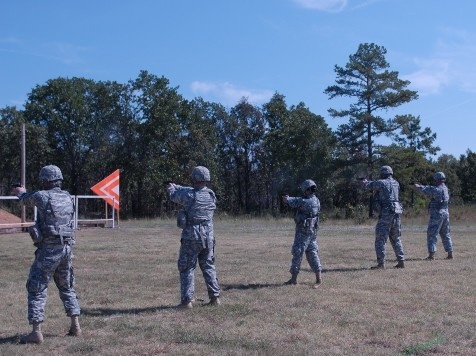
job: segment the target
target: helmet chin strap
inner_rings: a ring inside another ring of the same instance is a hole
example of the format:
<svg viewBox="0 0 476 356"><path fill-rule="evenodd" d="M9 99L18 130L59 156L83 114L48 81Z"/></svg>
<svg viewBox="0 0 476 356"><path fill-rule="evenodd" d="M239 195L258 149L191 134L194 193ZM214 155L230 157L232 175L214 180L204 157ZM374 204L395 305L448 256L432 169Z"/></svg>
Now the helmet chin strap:
<svg viewBox="0 0 476 356"><path fill-rule="evenodd" d="M206 186L207 184L207 182L203 181L195 181L194 183L193 181L193 186L196 188L202 188Z"/></svg>

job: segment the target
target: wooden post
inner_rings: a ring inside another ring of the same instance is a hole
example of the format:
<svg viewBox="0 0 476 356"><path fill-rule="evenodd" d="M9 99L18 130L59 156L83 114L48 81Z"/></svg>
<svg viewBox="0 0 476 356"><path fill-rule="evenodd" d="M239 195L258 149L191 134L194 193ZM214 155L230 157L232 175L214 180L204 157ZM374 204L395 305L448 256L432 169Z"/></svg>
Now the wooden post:
<svg viewBox="0 0 476 356"><path fill-rule="evenodd" d="M20 182L24 187L26 184L26 148L25 139L26 135L25 130L25 123L22 124L21 137L21 182ZM21 210L21 222L24 223L26 222L26 208L23 204Z"/></svg>

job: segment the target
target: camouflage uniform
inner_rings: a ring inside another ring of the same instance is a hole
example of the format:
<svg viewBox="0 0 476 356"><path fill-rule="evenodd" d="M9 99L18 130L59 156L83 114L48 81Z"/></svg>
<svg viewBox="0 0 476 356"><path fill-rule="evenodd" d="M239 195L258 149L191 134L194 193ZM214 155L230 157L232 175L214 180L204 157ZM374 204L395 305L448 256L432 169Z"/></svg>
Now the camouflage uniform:
<svg viewBox="0 0 476 356"><path fill-rule="evenodd" d="M197 262L198 262L204 278L210 299L218 298L220 294L220 289L216 274L214 248L215 244L213 232L213 215L216 208L216 197L214 192L210 189L206 187L200 189L189 187L185 187L178 185L173 185L168 188L169 198L174 202L183 206L187 216L186 224L183 228L181 235L181 244L178 261L178 269L180 273L181 293L181 303L185 304L193 300L195 291L194 280L194 274Z"/></svg>
<svg viewBox="0 0 476 356"><path fill-rule="evenodd" d="M449 253L453 251L453 247L450 232L450 226L448 205L450 197L448 188L443 181L441 183L435 186L416 185L417 189L430 199L429 210L430 217L427 232L427 245L429 253L433 253L437 250L436 246L438 233L440 235L442 240L445 251Z"/></svg>
<svg viewBox="0 0 476 356"><path fill-rule="evenodd" d="M63 303L66 314L71 317L80 314L80 308L74 286L74 277L72 261L72 247L74 243L72 224L74 209L72 198L69 193L57 187L51 189L30 192L19 195L19 202L27 206L37 206L38 215L35 225L42 237L40 241L34 239L34 243L37 248L34 261L31 267L26 287L28 292L28 319L30 324L43 322L46 302L48 284L52 277L59 291L59 295ZM69 221L69 226L50 225L52 220L60 217Z"/></svg>
<svg viewBox="0 0 476 356"><path fill-rule="evenodd" d="M378 266L384 266L386 255L386 247L387 239L390 239L391 244L399 264L398 266L403 266L403 261L405 260L403 246L401 239L401 223L400 216L403 211L402 206L399 201L399 183L392 177L393 171L387 166L383 166L380 172L392 172L392 173L385 178L373 181L364 181L363 188L376 191L377 198L377 202L379 206L379 215L375 230L376 239L375 240L375 248Z"/></svg>
<svg viewBox="0 0 476 356"><path fill-rule="evenodd" d="M296 224L294 242L291 250L292 256L290 271L291 275L297 275L300 270L303 257L306 253L306 258L313 272L317 273L321 271L321 265L318 253L317 235L320 209L320 202L314 193L304 197L286 197L286 201L289 206L296 209L294 220ZM305 182L313 182L309 180Z"/></svg>

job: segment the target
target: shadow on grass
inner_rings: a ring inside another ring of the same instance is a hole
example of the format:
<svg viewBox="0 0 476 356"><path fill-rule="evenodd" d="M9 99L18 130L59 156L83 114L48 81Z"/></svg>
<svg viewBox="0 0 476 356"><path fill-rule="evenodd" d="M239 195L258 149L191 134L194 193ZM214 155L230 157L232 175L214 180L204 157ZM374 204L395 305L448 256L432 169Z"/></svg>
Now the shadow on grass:
<svg viewBox="0 0 476 356"><path fill-rule="evenodd" d="M361 267L357 268L354 267L350 268L340 268L324 269L323 268L322 273L326 273L341 272L352 272L363 271L367 271L371 268L367 267Z"/></svg>
<svg viewBox="0 0 476 356"><path fill-rule="evenodd" d="M5 344L9 344L28 345L27 344L20 342L22 337L27 335L31 331L25 331L25 333L20 335L20 334L14 335L16 336L4 337L0 337L0 345ZM66 333L61 335L54 334L52 333L48 333L42 332L43 335L45 339L49 338L68 337ZM29 345L35 345L30 343ZM0 355L4 355L2 354L0 353Z"/></svg>
<svg viewBox="0 0 476 356"><path fill-rule="evenodd" d="M234 289L243 290L257 289L268 288L282 287L284 285L283 283L275 284L266 284L257 283L253 284L229 284L221 285L221 289L225 291Z"/></svg>
<svg viewBox="0 0 476 356"><path fill-rule="evenodd" d="M95 317L101 316L122 315L135 315L147 313L153 313L169 309L176 309L176 306L161 306L157 307L142 308L120 309L98 308L93 309L81 308L81 315Z"/></svg>
<svg viewBox="0 0 476 356"><path fill-rule="evenodd" d="M405 259L406 263L408 261L425 261L432 262L428 260L427 261L426 257L423 257L419 258L407 258Z"/></svg>
<svg viewBox="0 0 476 356"><path fill-rule="evenodd" d="M14 335L16 336L6 337L0 337L0 344L19 344L20 342L20 336L18 335Z"/></svg>

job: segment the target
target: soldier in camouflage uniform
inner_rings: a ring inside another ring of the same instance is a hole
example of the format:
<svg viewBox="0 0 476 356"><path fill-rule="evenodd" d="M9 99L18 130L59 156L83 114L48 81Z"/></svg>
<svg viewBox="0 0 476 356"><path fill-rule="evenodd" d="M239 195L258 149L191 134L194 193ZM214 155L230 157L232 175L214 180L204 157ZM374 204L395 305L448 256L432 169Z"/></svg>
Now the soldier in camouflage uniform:
<svg viewBox="0 0 476 356"><path fill-rule="evenodd" d="M434 260L434 256L436 251L436 246L438 234L440 235L444 248L447 253L447 259L453 259L453 247L450 232L450 226L448 205L450 197L448 188L445 183L446 178L443 172L435 172L434 177L435 186L427 186L416 183L414 186L417 190L423 193L426 197L430 198L429 209L430 218L427 233L427 246L429 254L426 260Z"/></svg>
<svg viewBox="0 0 476 356"><path fill-rule="evenodd" d="M393 177L393 171L391 167L387 166L382 166L380 170L380 179L372 181L366 179L362 180L362 186L364 189L376 191L379 207L379 216L375 231L376 236L375 243L375 248L377 259L377 265L371 269L385 269L386 246L387 240L389 238L398 262L395 268L404 268L404 254L403 245L401 241L401 223L400 216L403 212L403 208L399 200L399 183Z"/></svg>
<svg viewBox="0 0 476 356"><path fill-rule="evenodd" d="M35 258L31 268L26 286L28 293L28 319L33 328L32 332L21 339L21 343L34 343L39 344L43 342L43 337L40 326L44 319L44 314L47 298L47 291L49 280L53 279L59 291L59 295L63 303L66 314L71 318L71 324L68 335L78 337L81 333L79 322L80 308L74 286L74 278L72 262L72 247L75 243L73 228L74 205L72 198L68 192L60 189L63 178L61 171L56 165L44 166L40 171L39 178L43 190L27 192L23 186L14 188L13 194L17 195L21 204L27 206L37 206L37 218L34 226L30 228L30 234L36 247Z"/></svg>
<svg viewBox="0 0 476 356"><path fill-rule="evenodd" d="M321 265L318 253L317 234L319 225L320 202L316 195L317 186L313 180L308 179L303 182L300 187L303 193L303 197L291 197L287 195L283 195L283 202L292 208L296 209L294 220L296 225L294 242L291 250L292 258L290 270L291 278L284 284L293 285L297 285L297 277L300 271L302 261L304 253L311 268L316 276L316 281L313 288L317 288L322 282L321 275Z"/></svg>
<svg viewBox="0 0 476 356"><path fill-rule="evenodd" d="M178 261L178 268L180 273L181 301L179 308L189 309L193 307L192 303L195 291L194 276L197 260L204 278L210 300L209 305L220 305L220 288L216 274L214 248L215 244L213 226L213 215L216 208L216 197L214 192L206 186L210 180L210 174L208 168L201 166L196 166L191 173L192 187L185 187L169 182L167 187L170 200L183 206L183 211L179 215L177 223L183 229L181 235L181 244Z"/></svg>

